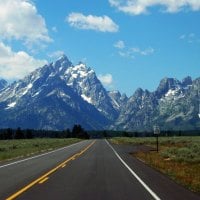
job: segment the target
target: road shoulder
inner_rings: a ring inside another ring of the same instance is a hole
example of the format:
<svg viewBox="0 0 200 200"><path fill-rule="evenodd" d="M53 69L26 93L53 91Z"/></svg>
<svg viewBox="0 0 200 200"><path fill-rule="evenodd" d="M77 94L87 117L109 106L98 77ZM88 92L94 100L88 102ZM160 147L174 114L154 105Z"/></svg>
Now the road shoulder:
<svg viewBox="0 0 200 200"><path fill-rule="evenodd" d="M141 150L148 150L148 147L143 147L136 145L121 145L111 144L112 146L120 156L126 163L143 181L162 199L166 199L175 200L179 199L186 200L190 199L195 200L199 200L200 196L197 194L190 191L179 185L170 179L170 178L156 170L148 166L143 162L135 158L131 155L129 154L135 152L141 148L143 149Z"/></svg>

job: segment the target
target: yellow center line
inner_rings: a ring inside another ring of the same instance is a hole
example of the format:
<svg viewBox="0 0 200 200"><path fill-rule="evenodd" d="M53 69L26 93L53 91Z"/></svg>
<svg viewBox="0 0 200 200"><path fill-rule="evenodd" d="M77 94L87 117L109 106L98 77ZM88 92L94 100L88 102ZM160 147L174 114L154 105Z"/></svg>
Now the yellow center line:
<svg viewBox="0 0 200 200"><path fill-rule="evenodd" d="M92 143L91 143L85 148L78 153L75 154L57 166L43 175L32 182L26 186L21 189L17 192L12 195L5 200L12 200L14 199L32 187L36 184L42 181L50 175L56 171L60 168L61 168L65 165L70 161L74 159L74 157L78 157L88 150L95 142L94 140Z"/></svg>
<svg viewBox="0 0 200 200"><path fill-rule="evenodd" d="M65 164L61 167L63 168L67 165Z"/></svg>
<svg viewBox="0 0 200 200"><path fill-rule="evenodd" d="M41 184L48 180L50 178L48 177L45 178L38 183Z"/></svg>

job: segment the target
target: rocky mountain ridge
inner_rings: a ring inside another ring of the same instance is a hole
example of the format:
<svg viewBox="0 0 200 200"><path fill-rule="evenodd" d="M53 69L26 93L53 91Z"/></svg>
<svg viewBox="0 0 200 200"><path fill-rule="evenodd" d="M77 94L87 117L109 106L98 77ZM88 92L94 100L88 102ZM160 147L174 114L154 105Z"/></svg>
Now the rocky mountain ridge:
<svg viewBox="0 0 200 200"><path fill-rule="evenodd" d="M6 87L8 83L7 82L6 80L2 79L0 79L0 90Z"/></svg>
<svg viewBox="0 0 200 200"><path fill-rule="evenodd" d="M5 117L0 118L0 128L5 128L10 127L14 128L18 127L40 129L49 129L60 130L70 128L75 124L81 124L85 129L92 130L114 129L115 130L144 130L149 131L155 123L163 128L161 129L178 129L182 130L189 129L200 129L200 125L198 116L199 108L199 97L198 92L200 89L200 78L193 80L189 76L181 81L173 78L166 78L162 79L157 89L153 92L139 88L135 92L129 99L125 94L121 95L119 91L106 91L93 70L82 63L80 63L74 66L65 55L56 61L37 69L24 78L9 85L4 80L0 80L0 115Z"/></svg>

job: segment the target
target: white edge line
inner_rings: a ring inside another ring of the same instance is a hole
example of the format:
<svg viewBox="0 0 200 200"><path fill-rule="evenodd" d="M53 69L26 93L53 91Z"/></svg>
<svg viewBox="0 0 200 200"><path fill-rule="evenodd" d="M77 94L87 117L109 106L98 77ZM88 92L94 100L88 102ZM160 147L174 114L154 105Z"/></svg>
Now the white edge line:
<svg viewBox="0 0 200 200"><path fill-rule="evenodd" d="M79 143L81 143L79 142L77 143L75 143L68 146L57 149L46 153L40 154L36 156L31 157L21 160L7 164L0 166L0 170L2 168L16 164L20 164L19 163L27 161L33 159L47 155L61 150L71 147L78 144ZM85 141L80 141L83 142Z"/></svg>
<svg viewBox="0 0 200 200"><path fill-rule="evenodd" d="M113 151L118 158L122 163L129 171L139 182L151 195L155 200L162 200L154 193L156 192L153 192L145 182L131 169L119 155L115 150L106 139L106 142L108 145Z"/></svg>

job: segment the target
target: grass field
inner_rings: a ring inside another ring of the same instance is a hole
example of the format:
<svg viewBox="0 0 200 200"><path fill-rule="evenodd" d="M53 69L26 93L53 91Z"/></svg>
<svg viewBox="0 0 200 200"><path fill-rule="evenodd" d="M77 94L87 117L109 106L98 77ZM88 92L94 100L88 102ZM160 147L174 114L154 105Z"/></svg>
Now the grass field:
<svg viewBox="0 0 200 200"><path fill-rule="evenodd" d="M30 139L10 140L0 140L0 161L7 160L15 158L19 158L31 156L35 154L36 154L52 150L57 148L62 147L81 141L82 140L74 138L64 139L60 139L40 138L42 139L37 138L35 139Z"/></svg>
<svg viewBox="0 0 200 200"><path fill-rule="evenodd" d="M154 168L155 168L165 174L166 174L178 183L195 192L200 193L200 136L196 136L192 137L159 137L159 152L154 151L140 152L135 153L132 155L142 160L147 164ZM122 138L114 138L110 140L112 143L119 144L131 144L136 145L134 144L147 145L156 148L155 141L157 140L154 138L126 138L120 137Z"/></svg>

